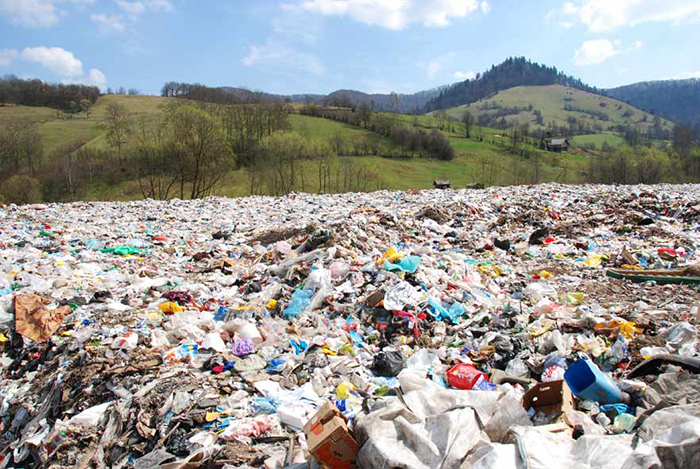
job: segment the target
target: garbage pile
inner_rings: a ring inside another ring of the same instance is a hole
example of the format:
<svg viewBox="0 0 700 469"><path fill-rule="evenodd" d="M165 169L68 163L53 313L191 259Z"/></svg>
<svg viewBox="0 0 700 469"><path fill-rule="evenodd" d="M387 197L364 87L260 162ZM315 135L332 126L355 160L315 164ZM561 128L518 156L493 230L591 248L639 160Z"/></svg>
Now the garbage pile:
<svg viewBox="0 0 700 469"><path fill-rule="evenodd" d="M331 195L291 194L285 197L60 204L0 207L0 335L2 379L0 390L0 468L255 468L310 467L495 468L588 468L697 467L700 447L700 360L698 356L699 287L700 203L697 186L548 186ZM642 273L641 280L610 278L605 274L615 267ZM655 281L658 270L685 273L676 283Z"/></svg>

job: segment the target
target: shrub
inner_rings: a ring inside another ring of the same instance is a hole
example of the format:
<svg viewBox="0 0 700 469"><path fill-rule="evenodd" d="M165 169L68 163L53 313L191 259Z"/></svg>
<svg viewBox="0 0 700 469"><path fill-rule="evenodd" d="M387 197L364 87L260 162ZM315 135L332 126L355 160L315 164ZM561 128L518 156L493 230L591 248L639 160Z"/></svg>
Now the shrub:
<svg viewBox="0 0 700 469"><path fill-rule="evenodd" d="M42 195L41 184L35 179L28 176L20 175L15 175L4 181L0 187L0 193L5 202L19 204L28 204L37 203L42 201Z"/></svg>

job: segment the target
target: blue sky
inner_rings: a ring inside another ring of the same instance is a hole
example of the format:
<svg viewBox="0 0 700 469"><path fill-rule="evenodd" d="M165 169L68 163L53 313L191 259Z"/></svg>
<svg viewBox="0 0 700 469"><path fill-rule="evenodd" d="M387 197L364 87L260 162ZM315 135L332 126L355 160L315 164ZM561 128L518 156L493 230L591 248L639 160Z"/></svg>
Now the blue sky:
<svg viewBox="0 0 700 469"><path fill-rule="evenodd" d="M24 78L36 77L53 82L81 82L106 87L138 88L142 93L157 94L165 81L199 82L211 86L238 86L278 93L325 93L345 87L370 92L413 92L463 80L511 56L524 56L554 66L595 86L609 87L653 79L700 77L700 0L350 0L37 0L0 0L0 75L13 74Z"/></svg>

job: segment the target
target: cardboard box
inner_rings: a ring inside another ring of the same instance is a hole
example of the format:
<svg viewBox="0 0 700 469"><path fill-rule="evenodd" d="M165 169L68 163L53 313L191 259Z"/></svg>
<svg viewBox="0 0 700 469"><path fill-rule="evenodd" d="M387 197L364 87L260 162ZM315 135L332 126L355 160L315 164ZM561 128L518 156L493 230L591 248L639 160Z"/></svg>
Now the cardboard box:
<svg viewBox="0 0 700 469"><path fill-rule="evenodd" d="M534 408L536 413L542 412L546 415L558 414L558 417L551 423L557 423L562 421L563 414L568 411L575 409L575 404L572 393L564 380L557 381L539 383L531 388L523 397L522 404L526 411L527 409Z"/></svg>
<svg viewBox="0 0 700 469"><path fill-rule="evenodd" d="M358 452L358 444L351 434L347 426L347 418L330 402L326 402L304 426L304 431L306 435L309 451L316 461L325 468L334 469L348 469L356 467L354 463Z"/></svg>

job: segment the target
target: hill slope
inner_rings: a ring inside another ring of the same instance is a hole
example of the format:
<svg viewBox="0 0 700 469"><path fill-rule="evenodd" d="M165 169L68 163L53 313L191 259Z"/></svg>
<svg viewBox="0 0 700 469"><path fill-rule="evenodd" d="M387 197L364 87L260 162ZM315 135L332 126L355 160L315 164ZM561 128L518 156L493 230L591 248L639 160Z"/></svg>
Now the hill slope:
<svg viewBox="0 0 700 469"><path fill-rule="evenodd" d="M696 124L700 123L700 79L689 79L687 80L674 80L647 82L643 82L606 90L607 94L618 99L622 100L649 112L657 114L679 123L687 123Z"/></svg>
<svg viewBox="0 0 700 469"><path fill-rule="evenodd" d="M523 124L528 123L533 127L544 128L551 123L557 126L568 126L572 119L591 129L593 133L616 130L621 126L637 126L639 130L647 131L654 126L654 116L617 100L581 90L559 85L546 86L521 86L509 89L487 98L468 105L451 108L446 110L447 115L459 119L468 111L475 116L481 125L503 127L502 122ZM672 128L670 122L660 119L658 125L666 132ZM538 113L542 116L539 120Z"/></svg>
<svg viewBox="0 0 700 469"><path fill-rule="evenodd" d="M451 85L442 91L438 96L427 103L425 108L426 112L438 109L444 109L469 104L488 97L501 91L520 86L538 86L558 84L596 93L596 88L585 85L581 80L568 76L555 68L533 62L523 57L517 58L510 58L473 79Z"/></svg>
<svg viewBox="0 0 700 469"><path fill-rule="evenodd" d="M398 157L397 143L374 132L358 127L326 119L291 113L289 120L290 129L308 139L342 147L340 170L345 171L349 168L366 168L365 174L377 175L371 188L406 189L429 189L434 179L450 179L457 188L476 181L487 185L532 183L540 181L583 182L587 162L585 158L570 155L564 156L541 153L536 174L531 161L510 154L501 147L486 140L482 142L464 138L459 125L451 125L443 130L455 151L455 158L451 161L414 157ZM86 149L108 149L102 119L109 104L115 102L124 105L132 117L145 116L158 116L171 99L151 96L120 96L109 95L100 97L88 116L80 114L71 118L48 108L15 106L0 108L0 122L30 116L39 126L40 134L45 138L45 162L51 162L53 149L79 141L87 141ZM80 198L89 199L115 200L136 199L141 197L138 180L122 178L115 184L97 180L79 192ZM376 118L390 119L405 126L430 131L442 128L443 120L429 116L419 116L385 113ZM228 177L229 183L218 193L231 196L249 194L249 174L246 168L232 169ZM316 161L303 162L302 170L307 176L306 191L315 192L318 169ZM485 129L485 135L495 134L495 130Z"/></svg>

